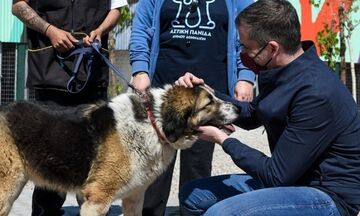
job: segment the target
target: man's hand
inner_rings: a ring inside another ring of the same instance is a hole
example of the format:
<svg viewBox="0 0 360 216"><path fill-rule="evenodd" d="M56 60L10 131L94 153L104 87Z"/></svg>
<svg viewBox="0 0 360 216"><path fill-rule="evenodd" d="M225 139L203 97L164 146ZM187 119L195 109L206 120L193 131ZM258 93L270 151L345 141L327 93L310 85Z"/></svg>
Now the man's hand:
<svg viewBox="0 0 360 216"><path fill-rule="evenodd" d="M148 87L149 89L150 85L150 79L148 75L148 73L144 72L140 72L134 76L132 81L132 85L133 85L135 89L139 90L141 92L145 92Z"/></svg>
<svg viewBox="0 0 360 216"><path fill-rule="evenodd" d="M253 84L250 83L246 81L239 81L236 83L235 90L235 98L240 101L242 101L249 102L253 100Z"/></svg>
<svg viewBox="0 0 360 216"><path fill-rule="evenodd" d="M102 33L100 30L96 29L96 30L91 31L89 35L86 36L83 40L84 44L88 46L91 46L91 42L92 43L96 40L101 41Z"/></svg>
<svg viewBox="0 0 360 216"><path fill-rule="evenodd" d="M64 52L68 51L73 48L75 43L79 41L70 34L72 33L67 32L52 25L51 25L47 28L46 33L46 35L50 40L52 44L53 47L60 52Z"/></svg>
<svg viewBox="0 0 360 216"><path fill-rule="evenodd" d="M183 86L189 88L193 88L194 85L204 84L204 80L200 78L197 77L189 72L186 72L183 76L179 77L177 81L175 81L175 85Z"/></svg>
<svg viewBox="0 0 360 216"><path fill-rule="evenodd" d="M100 41L102 36L110 32L116 25L117 24L120 17L120 12L119 8L115 8L110 10L106 17L103 21L96 29L91 31L88 36L86 36L83 40L84 44L88 46L90 46L96 39Z"/></svg>
<svg viewBox="0 0 360 216"><path fill-rule="evenodd" d="M227 134L216 127L212 126L201 126L196 129L200 132L199 137L201 139L215 143L217 143L221 145L229 136Z"/></svg>

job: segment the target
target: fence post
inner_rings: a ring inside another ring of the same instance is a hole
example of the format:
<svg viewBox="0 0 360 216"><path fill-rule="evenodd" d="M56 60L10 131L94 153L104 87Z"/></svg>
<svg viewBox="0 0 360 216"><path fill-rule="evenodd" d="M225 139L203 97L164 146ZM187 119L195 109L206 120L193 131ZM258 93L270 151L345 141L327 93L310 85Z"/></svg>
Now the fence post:
<svg viewBox="0 0 360 216"><path fill-rule="evenodd" d="M17 63L17 69L16 74L17 72L16 81L16 101L21 100L23 100L25 97L25 79L26 59L26 46L28 46L24 43L17 43L17 60L16 65Z"/></svg>

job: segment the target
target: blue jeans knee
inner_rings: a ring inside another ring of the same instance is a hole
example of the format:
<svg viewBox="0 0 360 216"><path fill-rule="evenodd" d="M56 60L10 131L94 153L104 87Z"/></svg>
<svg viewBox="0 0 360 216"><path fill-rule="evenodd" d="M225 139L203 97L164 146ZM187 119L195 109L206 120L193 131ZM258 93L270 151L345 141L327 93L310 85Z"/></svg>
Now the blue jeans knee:
<svg viewBox="0 0 360 216"><path fill-rule="evenodd" d="M209 208L215 204L220 201L239 194L261 188L263 187L261 183L255 180L248 175L244 174L240 174L238 175L226 175L210 177L196 180L186 183L181 189L179 195L180 208L183 216L190 215L200 215L204 214L207 210Z"/></svg>

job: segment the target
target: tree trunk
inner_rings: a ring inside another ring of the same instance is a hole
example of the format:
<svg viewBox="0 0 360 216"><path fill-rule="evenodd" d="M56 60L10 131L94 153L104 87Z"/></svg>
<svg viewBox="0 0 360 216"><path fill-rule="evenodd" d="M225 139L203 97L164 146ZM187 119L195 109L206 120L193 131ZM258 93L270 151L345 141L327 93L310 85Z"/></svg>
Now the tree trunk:
<svg viewBox="0 0 360 216"><path fill-rule="evenodd" d="M344 15L345 5L344 0L340 0L340 5L338 10L339 14L339 31L340 31L339 35L340 39L340 78L345 85L346 85L346 69L345 54L346 50L345 39L345 13Z"/></svg>
<svg viewBox="0 0 360 216"><path fill-rule="evenodd" d="M108 93L110 98L111 98L119 94L120 83L117 77L112 70L110 70L109 75L109 84ZM113 63L115 62L115 54L114 50L115 44L115 40L113 34L114 34L113 31L110 31L109 34L109 41L108 45L109 51L109 58L112 64Z"/></svg>
<svg viewBox="0 0 360 216"><path fill-rule="evenodd" d="M353 51L350 43L351 41L351 31L349 31L347 38L347 42L349 50L350 64L351 74L352 90L352 94L355 101L356 103L357 101L357 83L355 69L355 65L354 61L352 57L353 55Z"/></svg>
<svg viewBox="0 0 360 216"><path fill-rule="evenodd" d="M355 65L353 60L350 61L351 70L352 86L352 91L353 97L356 103L357 101L357 82L355 70Z"/></svg>

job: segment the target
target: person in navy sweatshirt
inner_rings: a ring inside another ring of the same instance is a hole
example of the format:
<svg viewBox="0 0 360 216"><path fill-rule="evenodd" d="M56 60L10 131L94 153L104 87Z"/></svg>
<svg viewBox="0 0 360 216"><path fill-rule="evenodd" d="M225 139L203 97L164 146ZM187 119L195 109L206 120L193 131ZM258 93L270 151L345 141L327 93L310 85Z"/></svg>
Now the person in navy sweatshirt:
<svg viewBox="0 0 360 216"><path fill-rule="evenodd" d="M204 77L208 85L217 90L235 97L242 101L251 101L253 97L255 74L241 63L239 54L240 50L240 43L235 23L235 19L239 12L251 4L253 0L145 0L139 0L135 12L132 27L129 50L132 69L133 85L138 91L145 91L150 87L162 87L166 84L174 83L178 78L188 72ZM215 145L203 140L198 140L191 148L179 151L179 185L182 186L185 182L199 178L211 176L213 152ZM171 184L176 157L174 159L163 174L150 185L145 194L142 215L147 216L164 216L171 188Z"/></svg>
<svg viewBox="0 0 360 216"><path fill-rule="evenodd" d="M242 11L236 21L243 47L241 57L244 65L259 73L259 95L251 102L241 102L216 92L215 95L232 102L241 109L240 116L235 125L248 130L263 126L267 133L271 157L245 144L239 139L232 138L214 126L202 126L198 128L201 138L222 145L225 152L231 156L235 164L247 173L209 177L189 182L182 187L179 196L182 215L274 215L278 216L301 215L320 215L352 216L357 215L360 209L360 117L357 105L350 93L337 76L318 56L314 44L309 41L301 42L299 20L294 7L287 0L259 0ZM175 84L191 87L195 84L204 84L203 80L189 73L177 80Z"/></svg>

